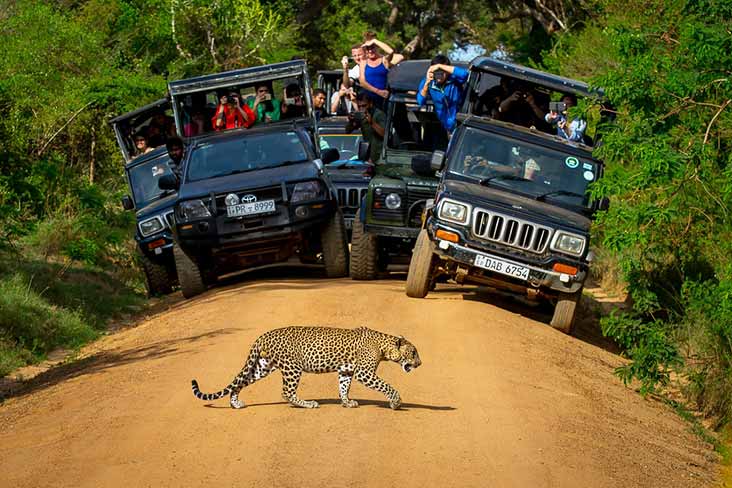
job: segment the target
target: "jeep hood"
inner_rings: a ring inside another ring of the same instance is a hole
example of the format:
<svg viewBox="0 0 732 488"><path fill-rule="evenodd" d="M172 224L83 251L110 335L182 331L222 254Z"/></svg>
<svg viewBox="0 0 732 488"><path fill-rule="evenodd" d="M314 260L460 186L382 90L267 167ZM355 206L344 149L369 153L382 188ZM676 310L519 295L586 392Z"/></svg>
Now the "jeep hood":
<svg viewBox="0 0 732 488"><path fill-rule="evenodd" d="M136 211L136 218L140 220L150 216L162 213L172 209L177 199L177 194L171 192L171 194L160 199L152 202L148 205Z"/></svg>
<svg viewBox="0 0 732 488"><path fill-rule="evenodd" d="M370 176L364 174L368 167L365 165L354 167L333 167L325 166L325 172L334 184L347 183L354 183L366 185L371 178Z"/></svg>
<svg viewBox="0 0 732 488"><path fill-rule="evenodd" d="M255 170L233 175L229 175L197 181L187 182L180 189L179 194L180 200L205 197L212 192L216 194L279 185L283 182L287 183L310 179L316 179L320 177L319 170L313 162L308 162Z"/></svg>
<svg viewBox="0 0 732 488"><path fill-rule="evenodd" d="M493 209L519 216L533 222L540 223L542 219L546 219L556 226L561 227L570 227L585 233L589 231L591 221L583 215L573 211L544 202L537 201L531 198L484 186L478 184L452 180L447 180L444 184L445 195L458 200L480 206L489 210Z"/></svg>

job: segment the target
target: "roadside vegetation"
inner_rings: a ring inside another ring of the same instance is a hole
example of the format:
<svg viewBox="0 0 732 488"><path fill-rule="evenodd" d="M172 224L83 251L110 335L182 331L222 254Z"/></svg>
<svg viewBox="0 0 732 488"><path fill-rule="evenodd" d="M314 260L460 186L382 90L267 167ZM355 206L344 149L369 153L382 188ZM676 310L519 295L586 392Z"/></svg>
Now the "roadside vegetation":
<svg viewBox="0 0 732 488"><path fill-rule="evenodd" d="M480 45L511 54L516 61L601 85L619 113L615 122L599 129L604 140L597 152L607 165L606 177L594 187L594 194L611 198L611 209L599 217L594 232L602 276L627 290L632 307L602 319L603 331L620 345L630 361L617 372L625 382L637 381L643 394L662 392L674 379L689 400L718 430L732 422L732 6L723 0L567 1L435 2L431 0L363 2L225 0L220 2L143 0L81 1L0 0L0 227L0 374L41 358L55 347L76 347L95 337L110 319L144 304L143 289L135 263L132 214L122 212L117 201L126 192L121 163L107 119L161 97L168 79L304 56L315 67L333 67L365 30L371 30L409 57L427 57L465 45Z"/></svg>

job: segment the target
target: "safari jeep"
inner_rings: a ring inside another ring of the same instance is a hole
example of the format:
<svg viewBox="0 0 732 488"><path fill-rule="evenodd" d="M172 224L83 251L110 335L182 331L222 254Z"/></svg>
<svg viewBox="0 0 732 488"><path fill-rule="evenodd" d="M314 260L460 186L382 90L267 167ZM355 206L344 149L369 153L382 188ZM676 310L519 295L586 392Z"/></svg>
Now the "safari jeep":
<svg viewBox="0 0 732 488"><path fill-rule="evenodd" d="M524 295L531 299L546 299L555 304L551 326L571 334L576 308L593 257L589 249L591 216L604 205L588 198L587 186L603 176L603 164L592 156L590 147L536 131L486 118L467 116L456 131L447 154L436 150L431 166L442 174L435 200L429 203L410 263L406 292L409 297L424 298L440 277L450 278L459 283L477 283Z"/></svg>
<svg viewBox="0 0 732 488"><path fill-rule="evenodd" d="M419 107L416 103L416 90L429 65L428 60L403 61L389 72L390 96L386 116L385 139L380 162L375 165L375 175L370 181L365 196L361 199L359 212L355 216L352 233L350 274L354 280L368 280L377 278L378 273L400 265L404 268L408 265L415 239L419 233L422 214L427 200L434 197L438 180L428 164L433 150L447 146L447 136L431 106ZM426 159L427 165L422 164Z"/></svg>
<svg viewBox="0 0 732 488"><path fill-rule="evenodd" d="M274 97L283 92L283 86L297 85L302 99L292 98L302 109L296 117L257 123L253 127L198 134L189 141L179 179L173 175L160 180L160 187L179 191L175 207L174 256L183 295L188 298L201 293L221 275L240 270L295 259L302 263L321 264L329 277L344 277L348 270L348 249L343 218L338 207L335 188L324 173L324 165L339 158L338 149L320 150L312 108L307 67L304 61L292 61L172 82L168 84L178 127L183 127L188 114L209 111L222 96L234 92L244 98L263 82L271 84Z"/></svg>
<svg viewBox="0 0 732 488"><path fill-rule="evenodd" d="M173 255L173 238L171 227L174 223L173 208L176 197L175 191L167 191L159 189L158 182L161 177L171 173L168 163L169 159L164 146L158 147L147 153L136 156L133 135L138 131L142 132L156 112L166 113L171 109L168 99L163 99L115 118L110 121L125 162L125 171L130 191L122 200L123 207L127 210L135 210L136 224L135 238L139 251L139 261L145 276L145 283L149 295L168 294L178 282Z"/></svg>

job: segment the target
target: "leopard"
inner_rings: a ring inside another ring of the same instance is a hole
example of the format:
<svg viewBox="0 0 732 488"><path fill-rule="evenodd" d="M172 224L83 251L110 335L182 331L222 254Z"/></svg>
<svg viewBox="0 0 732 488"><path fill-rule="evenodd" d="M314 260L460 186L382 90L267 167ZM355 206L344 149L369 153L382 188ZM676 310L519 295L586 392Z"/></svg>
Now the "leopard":
<svg viewBox="0 0 732 488"><path fill-rule="evenodd" d="M215 393L202 393L195 378L191 382L194 395L200 400L211 401L230 395L230 406L236 410L245 406L239 395L242 389L267 376L273 371L279 369L282 374L282 397L293 406L312 409L320 406L317 401L300 399L297 395L297 389L303 373L338 373L340 405L347 408L358 408L358 401L349 398L349 391L353 377L367 387L385 395L392 410L400 409L401 397L398 391L378 376L376 372L381 361L386 360L400 364L404 372L408 373L422 364L416 346L401 336L395 336L364 327L349 329L326 327L290 326L271 330L258 337L252 345L245 364L228 386Z"/></svg>

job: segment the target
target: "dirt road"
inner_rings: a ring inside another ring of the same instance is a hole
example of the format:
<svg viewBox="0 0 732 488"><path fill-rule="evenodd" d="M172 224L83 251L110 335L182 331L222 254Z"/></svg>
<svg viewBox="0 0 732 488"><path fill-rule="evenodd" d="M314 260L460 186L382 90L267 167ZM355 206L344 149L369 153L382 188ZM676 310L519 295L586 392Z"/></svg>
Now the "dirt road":
<svg viewBox="0 0 732 488"><path fill-rule="evenodd" d="M29 390L0 406L0 487L200 486L285 487L367 486L442 487L691 487L714 486L716 475L715 456L672 411L657 402L644 399L622 385L611 373L621 360L590 332L580 330L580 339L566 337L547 326L548 315L474 289L444 285L422 301L405 297L402 281L359 282L316 279L308 271L286 272L274 279L246 276L191 301L177 301L166 311L150 317L138 326L109 336L93 347L93 355L77 363L64 366L31 382ZM424 365L407 375L394 363L383 363L379 374L400 391L404 403L401 411L391 411L382 396L354 382L350 395L362 405L357 409L344 409L338 404L337 375L305 375L299 387L300 398L320 400L319 410L294 409L281 400L279 372L242 391L247 408L233 411L225 399L207 404L191 395L190 380L195 377L206 392L221 389L237 374L252 341L265 330L286 325L365 326L406 337L418 347Z"/></svg>

